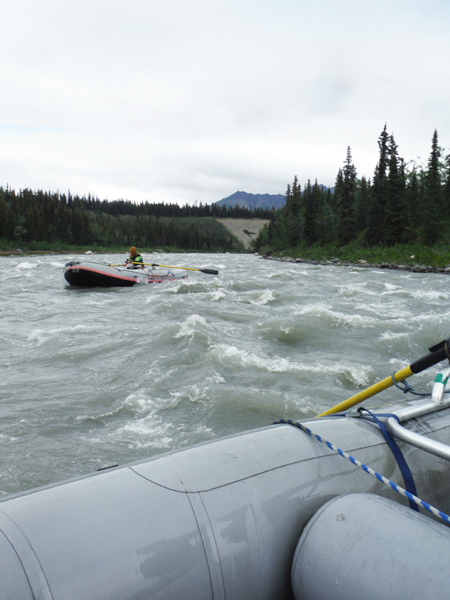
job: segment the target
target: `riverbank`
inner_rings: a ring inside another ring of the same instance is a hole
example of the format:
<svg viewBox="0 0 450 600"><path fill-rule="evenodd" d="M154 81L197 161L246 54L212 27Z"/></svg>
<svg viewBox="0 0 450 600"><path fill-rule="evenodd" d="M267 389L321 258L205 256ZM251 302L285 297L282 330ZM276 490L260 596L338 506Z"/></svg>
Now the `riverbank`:
<svg viewBox="0 0 450 600"><path fill-rule="evenodd" d="M272 256L264 255L260 258L267 260L273 260L282 262L297 263L304 263L318 265L324 265L359 268L386 269L407 271L415 273L431 273L450 274L450 265L443 267L437 267L426 265L415 264L409 265L385 262L381 263L370 263L365 260L361 259L354 263L355 262L342 261L338 258L330 260L319 260L306 258L276 257Z"/></svg>
<svg viewBox="0 0 450 600"><path fill-rule="evenodd" d="M11 250L6 251L0 251L0 256L27 256L48 255L69 254L73 254L75 251L33 251Z"/></svg>
<svg viewBox="0 0 450 600"><path fill-rule="evenodd" d="M23 250L19 249L11 250L6 250L0 251L0 256L8 257L9 256L27 256L50 255L78 255L82 254L87 255L118 254L128 254L129 252L128 248L126 249L115 248L107 249L103 248L92 251L77 247L67 250ZM209 252L179 249L177 250L164 248L166 249L150 250L141 250L140 254L150 254L173 253L181 254L186 253L206 254Z"/></svg>
<svg viewBox="0 0 450 600"><path fill-rule="evenodd" d="M37 246L31 243L29 248L26 244L20 248L10 248L6 245L0 246L0 256L26 256L49 255L63 255L82 254L91 255L114 254L129 254L129 246L115 246L109 247L84 245L86 246L75 246L65 245L57 243L54 245L48 243ZM165 254L170 253L181 254L185 253L190 254L209 254L211 251L207 249L190 249L167 246L144 247L139 245L137 250L142 254ZM240 243L238 248L231 251L222 249L213 252L225 254L233 253L238 254L253 253L249 250L242 252L242 247Z"/></svg>
<svg viewBox="0 0 450 600"><path fill-rule="evenodd" d="M365 260L361 259L356 262L345 261L338 258L327 260L320 260L309 258L275 257L277 256L261 255L261 259L293 263L303 263L317 265L324 265L359 268L386 269L407 271L415 273L431 273L450 274L450 265L443 267L437 267L428 265L416 264L409 265L389 262L371 263ZM15 249L17 250L0 251L0 256L23 256L87 254L85 255L104 254L108 254L121 251L117 250L99 250L95 252L81 250L57 250L53 251L43 250L37 251ZM160 250L159 252L151 251L151 253L157 254L164 251Z"/></svg>

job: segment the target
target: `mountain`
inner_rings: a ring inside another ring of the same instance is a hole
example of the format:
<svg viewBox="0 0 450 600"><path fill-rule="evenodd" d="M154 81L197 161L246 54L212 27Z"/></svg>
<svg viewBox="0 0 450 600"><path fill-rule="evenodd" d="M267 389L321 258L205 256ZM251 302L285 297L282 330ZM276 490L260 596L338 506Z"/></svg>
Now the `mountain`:
<svg viewBox="0 0 450 600"><path fill-rule="evenodd" d="M242 191L238 191L228 197L214 203L217 206L224 206L228 207L239 206L248 208L253 210L255 208L271 210L273 206L276 210L285 204L285 195L283 194L274 195L268 194L253 194Z"/></svg>
<svg viewBox="0 0 450 600"><path fill-rule="evenodd" d="M259 209L271 210L273 207L277 209L284 206L286 198L284 194L273 195L269 194L253 194L242 191L238 191L233 194L213 204L220 206L232 207L239 206L253 210L258 208ZM329 188L325 187L327 186L319 185L325 191ZM334 194L334 186L331 189L331 194ZM304 195L304 189L300 194Z"/></svg>

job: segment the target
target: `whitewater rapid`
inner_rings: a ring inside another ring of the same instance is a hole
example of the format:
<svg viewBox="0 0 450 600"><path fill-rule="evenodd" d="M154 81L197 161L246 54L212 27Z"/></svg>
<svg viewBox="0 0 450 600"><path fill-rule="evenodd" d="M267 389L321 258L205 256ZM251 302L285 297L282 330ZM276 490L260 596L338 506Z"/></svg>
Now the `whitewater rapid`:
<svg viewBox="0 0 450 600"><path fill-rule="evenodd" d="M95 471L100 466L124 463L271 423L280 418L312 417L427 353L428 347L449 336L449 277L444 275L349 267L298 264L266 261L255 255L209 254L162 254L143 257L162 264L218 269L218 277L191 271L187 280L123 288L72 289L63 279L63 265L73 258L113 264L122 261L123 255L0 257L0 349L2 357L0 375L0 442L2 450L0 473L0 496ZM409 381L420 391L429 391L436 370L418 375ZM402 397L400 390L384 391L372 404Z"/></svg>

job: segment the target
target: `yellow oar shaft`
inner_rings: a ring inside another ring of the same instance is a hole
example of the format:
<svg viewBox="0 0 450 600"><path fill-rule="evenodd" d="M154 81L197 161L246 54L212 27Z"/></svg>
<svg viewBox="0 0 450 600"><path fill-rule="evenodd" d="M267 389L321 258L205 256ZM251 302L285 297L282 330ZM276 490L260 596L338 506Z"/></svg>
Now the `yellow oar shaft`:
<svg viewBox="0 0 450 600"><path fill-rule="evenodd" d="M183 267L178 267L163 265L156 265L153 263L144 263L135 261L135 263L133 260L132 264L139 265L152 266L156 266L164 268L176 268L186 270L190 270L199 271L199 269ZM124 266L123 262L122 264L112 265L108 265L114 267L120 266Z"/></svg>
<svg viewBox="0 0 450 600"><path fill-rule="evenodd" d="M362 401L384 390L393 385L393 381L392 377L388 377L362 391L339 404L318 415L318 417L321 417L345 411ZM413 374L410 366L409 366L393 374L396 382L402 381Z"/></svg>
<svg viewBox="0 0 450 600"><path fill-rule="evenodd" d="M152 263L146 263L135 261L133 261L132 264L143 266L159 267L163 268L174 269L179 269L197 271L202 273L214 275L218 275L218 270L206 269L193 268L185 267L171 266ZM125 265L108 265L112 267L124 266Z"/></svg>
<svg viewBox="0 0 450 600"><path fill-rule="evenodd" d="M200 269L195 268L181 267L172 266L157 264L159 265L155 265L154 263L134 263L137 264L143 264L147 266L155 266L163 268L168 268L172 269L173 268L187 270L199 271Z"/></svg>
<svg viewBox="0 0 450 600"><path fill-rule="evenodd" d="M190 270L213 275L218 275L218 270L206 269L193 268L183 267L171 266L152 263L143 263L143 264L154 267L159 267L172 269L176 268L177 269Z"/></svg>
<svg viewBox="0 0 450 600"><path fill-rule="evenodd" d="M434 365L443 360L450 359L450 338L437 344L433 347L429 349L429 353L394 374L393 376L396 382L402 381L413 374L417 374ZM317 416L321 417L345 411L362 401L386 389L394 384L392 377L388 377L344 401Z"/></svg>

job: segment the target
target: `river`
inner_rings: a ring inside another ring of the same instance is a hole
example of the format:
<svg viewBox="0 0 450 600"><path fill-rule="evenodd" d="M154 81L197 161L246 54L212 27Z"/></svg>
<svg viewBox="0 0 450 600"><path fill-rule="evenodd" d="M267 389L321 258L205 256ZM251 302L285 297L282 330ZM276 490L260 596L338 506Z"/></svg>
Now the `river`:
<svg viewBox="0 0 450 600"><path fill-rule="evenodd" d="M0 416L1 465L0 470L0 497L95 471L105 466L144 459L149 456L269 424L281 418L300 419L313 416L426 354L428 347L449 336L449 276L337 266L321 266L264 260L254 255L212 254L157 254L143 257L160 264L220 270L218 277L190 270L188 280L123 288L71 288L63 278L63 264L72 259L112 263L122 262L124 256L114 255L78 256L0 257ZM429 391L435 372L436 368L409 380L418 391ZM369 403L374 404L403 397L400 391L391 388Z"/></svg>

